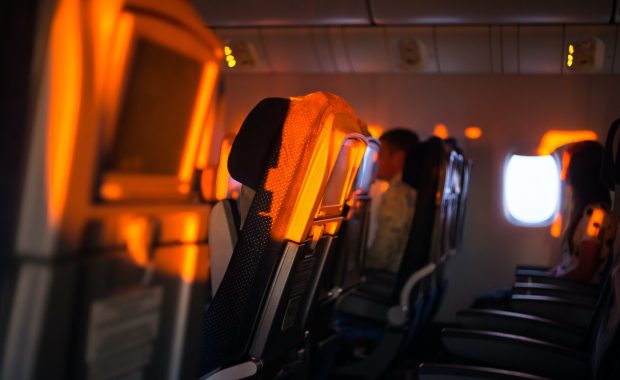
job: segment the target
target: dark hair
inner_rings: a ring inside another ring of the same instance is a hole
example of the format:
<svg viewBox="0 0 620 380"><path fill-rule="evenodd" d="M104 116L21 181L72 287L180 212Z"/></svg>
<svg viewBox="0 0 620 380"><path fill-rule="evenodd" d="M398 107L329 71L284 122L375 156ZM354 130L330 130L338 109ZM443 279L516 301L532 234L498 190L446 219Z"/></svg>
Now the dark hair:
<svg viewBox="0 0 620 380"><path fill-rule="evenodd" d="M585 208L592 203L602 203L607 205L611 204L610 194L606 186L602 183L599 175L602 162L604 149L602 145L595 141L581 141L571 145L565 150L570 157L566 173L566 183L571 185L573 189L573 207L567 227L565 231L564 239L572 249L573 245L572 238L583 215Z"/></svg>
<svg viewBox="0 0 620 380"><path fill-rule="evenodd" d="M416 144L419 142L417 134L412 131L402 128L396 128L388 131L383 134L380 138L381 143L386 145L390 151L398 150L406 152Z"/></svg>
<svg viewBox="0 0 620 380"><path fill-rule="evenodd" d="M581 207L585 207L589 203L602 203L610 205L611 201L608 189L601 181L599 174L602 162L604 150L603 146L599 143L595 141L582 141L573 144L567 148L570 158L566 174L566 182L571 185Z"/></svg>

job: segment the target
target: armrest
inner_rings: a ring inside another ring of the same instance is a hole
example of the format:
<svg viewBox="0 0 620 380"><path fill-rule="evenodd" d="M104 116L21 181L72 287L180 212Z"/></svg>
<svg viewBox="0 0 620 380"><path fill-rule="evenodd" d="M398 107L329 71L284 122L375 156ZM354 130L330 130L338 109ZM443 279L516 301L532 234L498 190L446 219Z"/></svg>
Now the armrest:
<svg viewBox="0 0 620 380"><path fill-rule="evenodd" d="M511 371L500 369L485 367L450 364L430 364L424 363L419 366L418 373L418 378L421 380L475 380L487 380L491 379L504 380L549 380L546 378L537 376L521 372Z"/></svg>
<svg viewBox="0 0 620 380"><path fill-rule="evenodd" d="M585 289L579 291L556 284L522 282L518 282L513 285L513 294L537 295L584 300L590 300L590 302L594 302L598 299L599 293L598 289Z"/></svg>
<svg viewBox="0 0 620 380"><path fill-rule="evenodd" d="M581 328L587 328L593 315L595 305L590 302L585 302L555 297L528 295L513 295L510 301L510 309L515 312L533 315L549 319Z"/></svg>
<svg viewBox="0 0 620 380"><path fill-rule="evenodd" d="M459 329L444 329L441 335L443 344L451 353L464 358L494 365L503 368L557 378L585 378L587 374L588 364L587 358L583 353L554 344L521 336L495 332Z"/></svg>
<svg viewBox="0 0 620 380"><path fill-rule="evenodd" d="M337 310L348 314L364 318L385 322L387 318L388 311L390 307L389 298L379 297L373 294L370 294L357 291L353 291L344 295L341 299L337 306Z"/></svg>
<svg viewBox="0 0 620 380"><path fill-rule="evenodd" d="M586 292L599 291L596 285L582 283L571 280L549 276L548 274L533 270L520 270L515 274L516 282L521 283L543 283L561 286L576 292Z"/></svg>
<svg viewBox="0 0 620 380"><path fill-rule="evenodd" d="M515 270L515 272L517 272L527 270L543 272L547 272L553 268L548 266L530 265L518 265Z"/></svg>
<svg viewBox="0 0 620 380"><path fill-rule="evenodd" d="M525 336L550 342L565 346L577 348L582 345L586 336L586 330L536 316L505 311L484 309L471 309L457 312L457 319L460 324L468 329L479 330L487 330Z"/></svg>

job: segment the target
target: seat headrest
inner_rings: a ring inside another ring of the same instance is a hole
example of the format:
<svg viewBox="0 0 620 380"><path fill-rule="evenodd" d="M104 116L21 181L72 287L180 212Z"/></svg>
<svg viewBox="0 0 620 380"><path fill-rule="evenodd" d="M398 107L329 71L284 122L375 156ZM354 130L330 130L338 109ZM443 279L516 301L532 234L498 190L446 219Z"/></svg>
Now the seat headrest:
<svg viewBox="0 0 620 380"><path fill-rule="evenodd" d="M415 143L409 150L405 159L402 178L403 182L418 190L422 182L422 178L425 165L435 165L435 161L439 158L444 149L444 142L439 138L434 136L422 143Z"/></svg>
<svg viewBox="0 0 620 380"><path fill-rule="evenodd" d="M228 169L232 178L255 191L258 189L261 179L278 137L281 133L290 105L290 99L284 98L268 98L259 102L246 117L233 143L228 160Z"/></svg>
<svg viewBox="0 0 620 380"><path fill-rule="evenodd" d="M618 157L618 151L620 147L620 136L617 132L620 125L620 119L616 119L611 125L607 135L603 157L601 171L601 180L610 190L614 190L615 185L620 183L620 161Z"/></svg>

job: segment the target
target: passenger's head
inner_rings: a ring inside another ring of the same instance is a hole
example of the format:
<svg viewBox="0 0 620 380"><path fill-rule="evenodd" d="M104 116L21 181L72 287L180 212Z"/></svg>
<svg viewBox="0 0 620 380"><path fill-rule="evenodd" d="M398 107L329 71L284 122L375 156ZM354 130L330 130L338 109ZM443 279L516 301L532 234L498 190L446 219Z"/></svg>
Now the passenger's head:
<svg viewBox="0 0 620 380"><path fill-rule="evenodd" d="M390 180L400 174L401 174L404 166L406 155L410 148L414 146L419 141L417 135L412 131L401 128L396 128L386 132L380 137L381 147L378 162L378 178L382 180Z"/></svg>
<svg viewBox="0 0 620 380"><path fill-rule="evenodd" d="M566 184L572 187L573 195L580 204L584 206L590 203L611 203L609 192L605 185L600 180L600 171L604 149L600 143L593 141L583 141L575 143L568 147L566 151L570 157L566 174Z"/></svg>

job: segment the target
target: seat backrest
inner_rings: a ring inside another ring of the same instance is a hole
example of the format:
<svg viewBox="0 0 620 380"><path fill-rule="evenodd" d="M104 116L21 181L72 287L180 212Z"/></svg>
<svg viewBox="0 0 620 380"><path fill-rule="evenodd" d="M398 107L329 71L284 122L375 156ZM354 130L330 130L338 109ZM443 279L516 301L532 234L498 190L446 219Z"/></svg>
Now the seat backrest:
<svg viewBox="0 0 620 380"><path fill-rule="evenodd" d="M473 162L470 158L464 157L461 176L461 190L459 198L459 203L458 205L456 233L454 245L456 254L460 251L462 245L464 230L467 205Z"/></svg>
<svg viewBox="0 0 620 380"><path fill-rule="evenodd" d="M608 259L611 263L611 270L603 284L601 293L591 325L592 338L591 343L592 347L591 378L617 378L620 374L620 364L617 359L620 352L620 243L617 230L612 258ZM616 218L620 220L620 132L620 118L612 123L607 136L601 172L601 179L614 194L613 208Z"/></svg>
<svg viewBox="0 0 620 380"><path fill-rule="evenodd" d="M442 194L446 177L447 161L448 157L444 143L438 137L432 137L420 144L408 154L403 172L403 181L418 190L415 211L406 248L397 277L393 295L394 301L399 300L400 291L410 275L428 264L437 261L441 256L440 246L441 242L441 197L437 194Z"/></svg>
<svg viewBox="0 0 620 380"><path fill-rule="evenodd" d="M346 217L333 247L334 252L331 256L332 262L330 263L331 273L324 273L322 285L319 296L319 301L324 300L329 294L336 295L348 289L357 285L361 282L363 265L365 259L366 245L370 220L370 188L376 177L379 143L375 139L370 139L357 177L354 184L353 197L347 201Z"/></svg>
<svg viewBox="0 0 620 380"><path fill-rule="evenodd" d="M178 379L197 375L199 341L189 331L200 325L209 260L206 242L209 204L199 200L197 188L192 188L201 138L214 129L206 123L206 113L214 99L223 52L220 43L188 3L183 1L91 0L85 1L60 0L53 5L40 6L38 56L42 69L37 83L23 85L34 89L32 109L32 132L18 220L14 251L15 282L0 370L1 379L142 377L156 379Z"/></svg>
<svg viewBox="0 0 620 380"><path fill-rule="evenodd" d="M442 260L445 260L449 256L456 254L458 248L459 216L459 207L462 200L464 159L461 153L453 148L449 153L446 171L446 175L441 202L442 203L440 219L442 220L442 236L440 248Z"/></svg>
<svg viewBox="0 0 620 380"><path fill-rule="evenodd" d="M216 376L232 366L252 360L260 360L265 376L273 375L304 338L303 327L321 270L320 266L343 219L344 206L366 149L368 132L347 104L336 96L325 93L313 93L300 98L283 99L273 98L261 101L248 115L232 147L228 166L233 179L256 191L219 289L205 314L203 325L202 374Z"/></svg>

